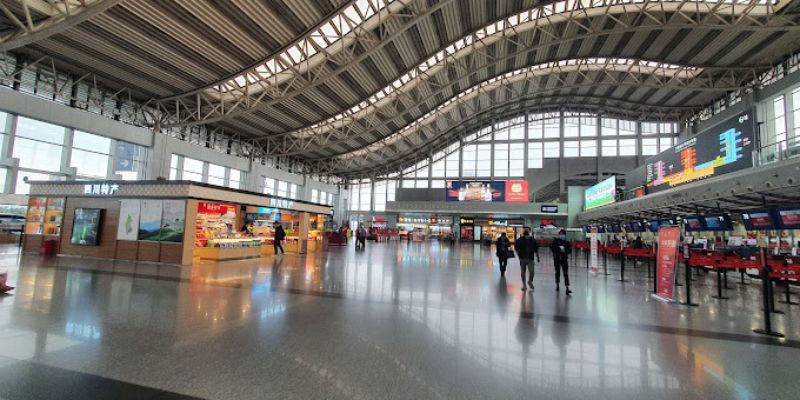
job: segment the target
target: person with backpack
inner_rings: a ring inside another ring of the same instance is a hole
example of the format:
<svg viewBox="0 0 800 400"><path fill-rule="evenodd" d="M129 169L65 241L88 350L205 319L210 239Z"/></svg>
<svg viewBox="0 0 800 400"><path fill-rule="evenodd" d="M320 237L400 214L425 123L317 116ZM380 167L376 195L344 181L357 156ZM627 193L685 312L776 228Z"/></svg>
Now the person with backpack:
<svg viewBox="0 0 800 400"><path fill-rule="evenodd" d="M559 234L553 241L551 245L551 249L553 253L554 263L556 273L555 277L556 281L556 291L559 291L560 277L561 273L563 273L565 286L566 286L566 294L569 295L573 292L569 289L568 265L568 258L571 253L571 245L566 239L566 231L562 229Z"/></svg>
<svg viewBox="0 0 800 400"><path fill-rule="evenodd" d="M496 242L496 254L499 260L499 265L501 273L501 276L503 276L506 270L509 256L510 248L510 242L506 234L506 232L502 232L498 238ZM513 252L511 255L513 256Z"/></svg>
<svg viewBox="0 0 800 400"><path fill-rule="evenodd" d="M529 228L525 228L524 231L523 236L517 239L515 243L515 249L518 255L520 264L522 283L522 290L527 291L526 282L526 271L530 272L528 273L527 285L532 291L534 288L533 282L534 272L534 256L538 262L539 261L538 244L531 234Z"/></svg>

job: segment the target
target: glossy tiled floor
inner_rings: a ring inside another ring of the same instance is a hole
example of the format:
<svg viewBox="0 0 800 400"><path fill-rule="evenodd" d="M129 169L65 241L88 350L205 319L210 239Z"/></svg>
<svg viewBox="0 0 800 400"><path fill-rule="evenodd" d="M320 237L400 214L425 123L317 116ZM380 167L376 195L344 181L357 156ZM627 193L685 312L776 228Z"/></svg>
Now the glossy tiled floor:
<svg viewBox="0 0 800 400"><path fill-rule="evenodd" d="M0 298L0 399L62 398L349 399L527 399L531 398L652 399L797 399L800 395L797 377L800 370L800 306L793 306L786 315L774 317L777 330L787 333L787 340L775 341L750 332L761 324L759 285L739 286L732 277L727 301L714 300L713 275L701 276L694 288L697 309L650 300L645 267L627 268L628 283L617 282L618 268L613 263L610 276L590 276L583 265L571 269L573 296L556 293L551 258L545 255L537 269L535 292L521 292L517 260L511 260L507 278L502 280L489 250L472 244L441 246L435 243L418 244L396 243L370 244L364 252L355 252L351 246L309 256L289 255L255 261L239 261L182 268L70 258L43 259L36 256L18 256L11 247L0 255L0 270L9 269L13 295Z"/></svg>

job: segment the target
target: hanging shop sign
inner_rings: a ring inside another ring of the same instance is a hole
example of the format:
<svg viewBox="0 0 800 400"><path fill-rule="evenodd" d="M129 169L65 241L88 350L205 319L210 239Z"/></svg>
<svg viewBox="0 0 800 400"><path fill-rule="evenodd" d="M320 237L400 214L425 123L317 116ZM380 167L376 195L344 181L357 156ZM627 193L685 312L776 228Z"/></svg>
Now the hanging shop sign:
<svg viewBox="0 0 800 400"><path fill-rule="evenodd" d="M86 195L97 195L106 196L113 195L119 192L120 188L119 184L111 183L95 183L93 184L85 184L83 192Z"/></svg>
<svg viewBox="0 0 800 400"><path fill-rule="evenodd" d="M658 232L657 267L657 291L656 298L666 301L674 301L674 293L675 273L680 235L680 228L676 226L661 226Z"/></svg>
<svg viewBox="0 0 800 400"><path fill-rule="evenodd" d="M198 213L211 214L218 214L222 215L236 212L237 206L232 204L219 203L209 202L200 202L198 205Z"/></svg>
<svg viewBox="0 0 800 400"><path fill-rule="evenodd" d="M752 111L748 111L732 118L655 156L649 158L645 161L646 171L646 184L649 193L671 188L691 182L717 176L753 166L752 154L754 149L754 125L755 121Z"/></svg>
<svg viewBox="0 0 800 400"><path fill-rule="evenodd" d="M460 218L460 225L474 225L474 219L472 218Z"/></svg>
<svg viewBox="0 0 800 400"><path fill-rule="evenodd" d="M542 205L540 209L541 212L544 213L558 213L558 206L556 205Z"/></svg>
<svg viewBox="0 0 800 400"><path fill-rule="evenodd" d="M269 202L270 207L276 208L289 209L293 209L294 207L294 201L285 199L281 199L271 198L270 197Z"/></svg>

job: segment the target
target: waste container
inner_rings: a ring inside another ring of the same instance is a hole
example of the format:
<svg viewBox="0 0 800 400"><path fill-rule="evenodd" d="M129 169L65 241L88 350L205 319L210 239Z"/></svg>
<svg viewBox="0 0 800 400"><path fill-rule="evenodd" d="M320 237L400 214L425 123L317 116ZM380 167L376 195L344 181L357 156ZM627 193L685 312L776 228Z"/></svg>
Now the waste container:
<svg viewBox="0 0 800 400"><path fill-rule="evenodd" d="M42 243L40 250L40 254L42 255L49 256L55 255L56 251L56 247L57 241L55 240L44 240Z"/></svg>

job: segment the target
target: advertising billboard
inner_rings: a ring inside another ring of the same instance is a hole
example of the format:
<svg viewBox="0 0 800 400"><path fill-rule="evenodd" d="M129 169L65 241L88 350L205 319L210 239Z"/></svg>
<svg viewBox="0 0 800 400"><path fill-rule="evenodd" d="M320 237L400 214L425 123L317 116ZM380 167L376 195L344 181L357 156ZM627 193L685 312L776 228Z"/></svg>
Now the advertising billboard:
<svg viewBox="0 0 800 400"><path fill-rule="evenodd" d="M528 202L528 182L524 180L511 180L506 182L505 202L511 203L520 202Z"/></svg>
<svg viewBox="0 0 800 400"><path fill-rule="evenodd" d="M528 182L523 180L513 180L511 181L447 181L446 192L446 201L474 202L528 202Z"/></svg>
<svg viewBox="0 0 800 400"><path fill-rule="evenodd" d="M645 163L646 169L646 184L649 194L691 182L717 176L753 166L752 154L754 147L754 119L752 110L732 118L655 156L648 158Z"/></svg>
<svg viewBox="0 0 800 400"><path fill-rule="evenodd" d="M585 198L584 201L584 209L587 210L598 207L614 203L615 199L616 181L616 177L613 176L593 186L586 189L584 193Z"/></svg>

